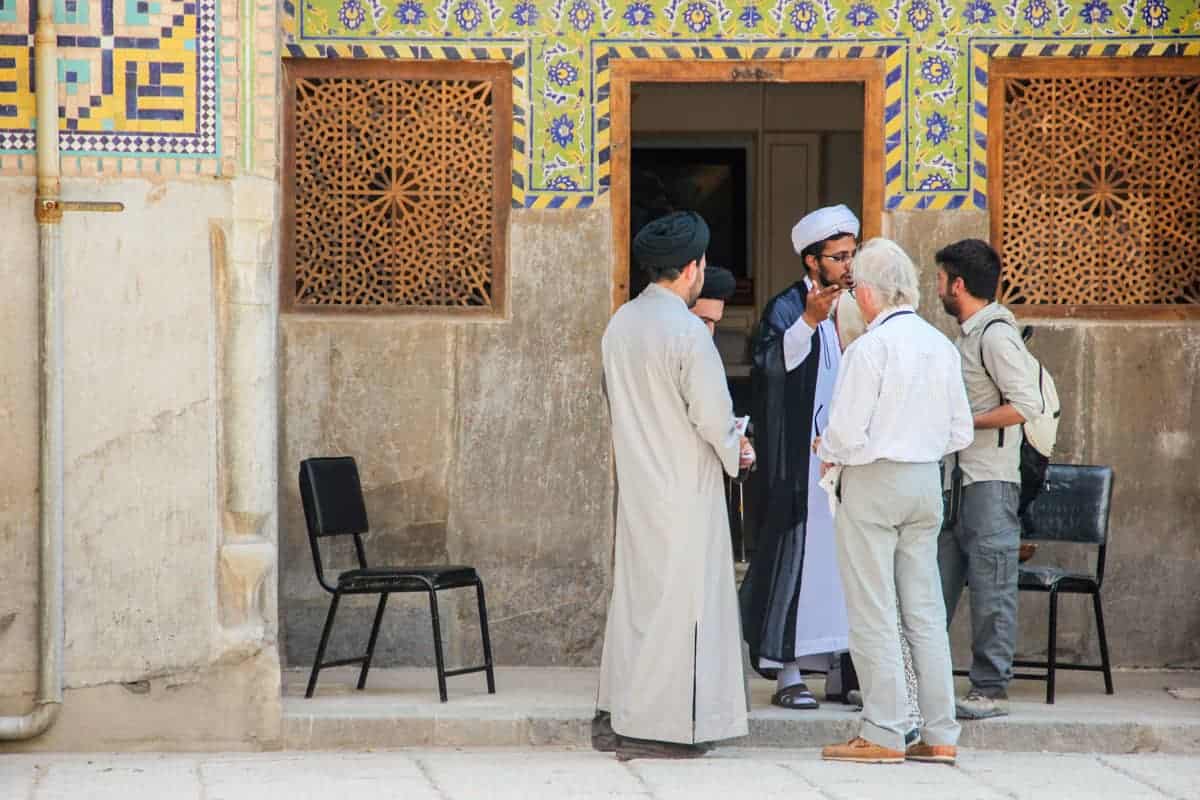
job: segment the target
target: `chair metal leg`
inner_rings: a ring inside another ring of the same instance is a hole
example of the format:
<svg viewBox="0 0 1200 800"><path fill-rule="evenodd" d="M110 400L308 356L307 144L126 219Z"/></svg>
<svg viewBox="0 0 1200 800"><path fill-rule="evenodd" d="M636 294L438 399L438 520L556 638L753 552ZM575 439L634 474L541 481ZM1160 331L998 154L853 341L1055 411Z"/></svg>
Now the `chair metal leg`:
<svg viewBox="0 0 1200 800"><path fill-rule="evenodd" d="M481 580L476 582L478 609L481 632L482 644L487 684L489 694L495 694L495 684L493 662L488 623L488 619L483 585Z"/></svg>
<svg viewBox="0 0 1200 800"><path fill-rule="evenodd" d="M435 589L429 588L429 594L435 653L436 667L440 699L443 703L448 700L443 649L437 598Z"/></svg>
<svg viewBox="0 0 1200 800"><path fill-rule="evenodd" d="M1108 649L1099 591L1093 597L1093 601L1097 626L1106 694L1110 695L1114 694L1114 690Z"/></svg>
<svg viewBox="0 0 1200 800"><path fill-rule="evenodd" d="M305 697L310 699L313 695L334 621L335 616L341 596L335 592L332 597L326 620L319 643L313 667L307 687Z"/></svg>
<svg viewBox="0 0 1200 800"><path fill-rule="evenodd" d="M1056 590L1052 590L1049 594L1049 630L1047 654L1047 683L1046 704L1054 704L1055 686L1056 651L1057 615L1058 594Z"/></svg>
<svg viewBox="0 0 1200 800"><path fill-rule="evenodd" d="M369 669L372 661L377 639L388 597L388 592L383 592L380 597L368 643L365 659L362 666L357 686L358 691L364 689Z"/></svg>

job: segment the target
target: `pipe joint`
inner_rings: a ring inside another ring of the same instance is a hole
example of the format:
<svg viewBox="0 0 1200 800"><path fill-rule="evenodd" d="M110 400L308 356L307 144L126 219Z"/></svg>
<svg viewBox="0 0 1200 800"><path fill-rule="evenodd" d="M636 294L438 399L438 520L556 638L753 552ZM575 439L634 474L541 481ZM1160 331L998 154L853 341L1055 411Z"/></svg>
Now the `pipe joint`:
<svg viewBox="0 0 1200 800"><path fill-rule="evenodd" d="M39 224L56 224L61 222L64 210L62 205L57 199L48 199L38 198L35 202L35 215L36 219Z"/></svg>

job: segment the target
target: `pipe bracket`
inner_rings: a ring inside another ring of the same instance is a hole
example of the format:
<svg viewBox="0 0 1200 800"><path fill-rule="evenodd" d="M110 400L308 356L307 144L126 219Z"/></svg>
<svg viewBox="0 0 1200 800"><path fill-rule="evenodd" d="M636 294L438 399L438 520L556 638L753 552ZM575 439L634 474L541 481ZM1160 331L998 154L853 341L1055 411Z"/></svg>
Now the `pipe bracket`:
<svg viewBox="0 0 1200 800"><path fill-rule="evenodd" d="M37 222L52 224L61 222L64 212L121 212L125 210L124 204L120 202L98 201L65 201L41 198L35 201L35 215Z"/></svg>
<svg viewBox="0 0 1200 800"><path fill-rule="evenodd" d="M125 210L125 205L121 202L99 201L61 201L60 204L63 211L78 212L121 212Z"/></svg>

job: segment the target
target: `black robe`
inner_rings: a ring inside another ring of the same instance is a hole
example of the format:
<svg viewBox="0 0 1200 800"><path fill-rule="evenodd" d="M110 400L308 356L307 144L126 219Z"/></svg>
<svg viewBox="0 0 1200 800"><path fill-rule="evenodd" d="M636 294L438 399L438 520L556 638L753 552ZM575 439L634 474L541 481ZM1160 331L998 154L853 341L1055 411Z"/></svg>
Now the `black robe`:
<svg viewBox="0 0 1200 800"><path fill-rule="evenodd" d="M795 660L796 617L804 557L808 502L813 412L821 350L821 330L814 331L810 355L790 373L785 369L784 334L804 313L808 289L802 280L768 302L753 341L752 385L754 394L753 420L761 490L755 500L760 522L755 538L756 546L739 594L743 633L757 671L760 656L786 664Z"/></svg>

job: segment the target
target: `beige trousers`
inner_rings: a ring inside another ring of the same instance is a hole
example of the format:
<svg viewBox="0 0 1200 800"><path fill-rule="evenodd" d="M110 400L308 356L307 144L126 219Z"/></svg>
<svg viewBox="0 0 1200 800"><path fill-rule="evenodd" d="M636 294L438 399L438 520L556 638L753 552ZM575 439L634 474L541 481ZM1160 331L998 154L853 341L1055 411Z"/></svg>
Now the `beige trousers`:
<svg viewBox="0 0 1200 800"><path fill-rule="evenodd" d="M937 558L942 512L941 488L937 465L876 462L868 465L845 467L841 479L841 502L835 519L839 563L848 611L850 649L863 692L864 707L861 737L894 750L903 750L910 722L900 636L896 625L898 600L901 626L910 646L917 680L918 704L924 724L920 732L921 740L930 745L955 745L961 728L956 721L951 659Z"/></svg>

